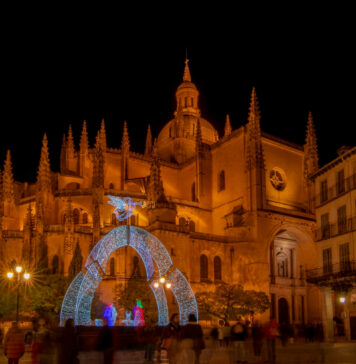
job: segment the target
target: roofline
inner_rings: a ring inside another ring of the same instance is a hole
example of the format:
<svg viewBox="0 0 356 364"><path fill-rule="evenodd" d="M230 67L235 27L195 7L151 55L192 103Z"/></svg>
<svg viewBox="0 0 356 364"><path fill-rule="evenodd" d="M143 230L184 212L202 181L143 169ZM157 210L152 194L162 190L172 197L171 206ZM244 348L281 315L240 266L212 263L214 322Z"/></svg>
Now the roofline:
<svg viewBox="0 0 356 364"><path fill-rule="evenodd" d="M319 169L313 174L309 177L312 179L314 179L319 176L323 174L334 167L339 164L344 160L350 157L354 154L356 154L356 146L355 146L348 151L341 155L336 158Z"/></svg>

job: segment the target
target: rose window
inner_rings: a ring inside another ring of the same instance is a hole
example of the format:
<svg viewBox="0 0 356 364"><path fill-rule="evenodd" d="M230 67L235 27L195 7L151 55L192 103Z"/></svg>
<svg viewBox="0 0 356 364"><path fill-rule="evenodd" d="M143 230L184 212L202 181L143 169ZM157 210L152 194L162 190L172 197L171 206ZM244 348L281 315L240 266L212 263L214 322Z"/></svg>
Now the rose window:
<svg viewBox="0 0 356 364"><path fill-rule="evenodd" d="M270 181L272 185L276 190L281 191L285 188L286 184L286 179L285 174L281 169L277 168L273 168L270 173Z"/></svg>

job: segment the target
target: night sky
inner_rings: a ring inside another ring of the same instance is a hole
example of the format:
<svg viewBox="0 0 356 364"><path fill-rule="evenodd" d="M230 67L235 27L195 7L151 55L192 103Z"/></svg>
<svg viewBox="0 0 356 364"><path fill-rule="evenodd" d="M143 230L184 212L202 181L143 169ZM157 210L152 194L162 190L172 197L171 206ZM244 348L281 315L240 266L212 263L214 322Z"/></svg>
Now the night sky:
<svg viewBox="0 0 356 364"><path fill-rule="evenodd" d="M267 18L262 22L244 18L240 13L234 22L226 20L229 26L220 26L210 22L187 29L174 37L169 29L180 27L179 23L166 22L159 31L150 31L150 20L140 26L119 26L112 18L110 22L93 22L77 18L69 22L48 20L44 21L12 22L2 33L1 106L0 160L4 160L6 149L11 149L15 176L18 181L35 181L43 133L48 135L52 170L58 171L60 147L63 135L71 123L77 147L83 120L87 119L90 142L92 146L101 118L105 119L109 147L120 147L123 121L127 119L132 150L143 153L147 124L151 124L154 137L172 117L175 109L175 90L182 80L185 54L187 48L192 79L200 91L200 107L203 117L209 120L222 137L226 113L230 114L232 128L235 129L246 123L251 89L255 85L260 105L262 130L300 145L304 143L308 110L312 111L316 127L321 165L336 157L336 150L343 145L356 145L355 131L350 130L355 124L355 66L353 26L346 18L341 20L338 13L332 16L333 8L327 15L302 13L296 18Z"/></svg>

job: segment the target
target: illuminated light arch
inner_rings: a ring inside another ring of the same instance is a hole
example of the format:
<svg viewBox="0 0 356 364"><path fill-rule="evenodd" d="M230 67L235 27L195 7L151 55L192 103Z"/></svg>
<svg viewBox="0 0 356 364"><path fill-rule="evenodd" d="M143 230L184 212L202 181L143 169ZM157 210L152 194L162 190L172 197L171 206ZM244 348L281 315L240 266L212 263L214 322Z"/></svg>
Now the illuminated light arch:
<svg viewBox="0 0 356 364"><path fill-rule="evenodd" d="M146 270L147 281L154 294L156 300L158 311L158 325L163 326L169 324L167 301L165 291L161 284L157 289L152 285L160 277L164 276L167 281L171 283L171 290L175 297L178 304L181 324L185 324L188 320L188 315L192 313L198 318L198 310L194 293L185 277L178 269L174 267L170 256L166 249L159 239L145 230L134 226L125 225L117 227L109 233L96 244L89 255L85 264L86 272L79 272L70 285L65 295L62 305L60 316L60 325L63 326L66 320L70 318L74 320L75 325L91 325L91 307L94 293L105 274L110 255L116 250L125 246L129 246L136 250L143 262Z"/></svg>

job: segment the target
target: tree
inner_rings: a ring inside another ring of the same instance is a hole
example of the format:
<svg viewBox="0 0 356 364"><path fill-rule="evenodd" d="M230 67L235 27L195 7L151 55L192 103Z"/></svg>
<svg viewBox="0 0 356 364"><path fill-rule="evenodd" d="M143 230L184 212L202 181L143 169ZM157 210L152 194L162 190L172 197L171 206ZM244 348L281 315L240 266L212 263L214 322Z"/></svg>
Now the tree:
<svg viewBox="0 0 356 364"><path fill-rule="evenodd" d="M224 283L217 285L215 292L201 292L196 294L197 302L201 313L211 317L215 317L222 319L226 322L237 320L237 319L248 314L263 313L269 308L270 304L268 297L264 292L259 292L252 290L244 290L241 285L231 285Z"/></svg>
<svg viewBox="0 0 356 364"><path fill-rule="evenodd" d="M83 258L81 251L80 245L78 240L77 242L73 257L70 264L68 272L70 278L73 279L79 272L82 268Z"/></svg>

